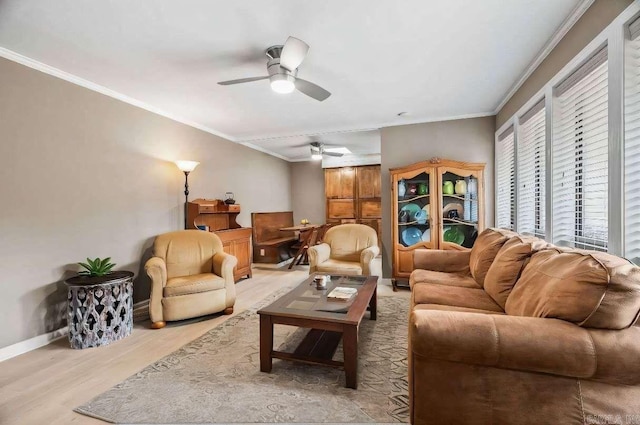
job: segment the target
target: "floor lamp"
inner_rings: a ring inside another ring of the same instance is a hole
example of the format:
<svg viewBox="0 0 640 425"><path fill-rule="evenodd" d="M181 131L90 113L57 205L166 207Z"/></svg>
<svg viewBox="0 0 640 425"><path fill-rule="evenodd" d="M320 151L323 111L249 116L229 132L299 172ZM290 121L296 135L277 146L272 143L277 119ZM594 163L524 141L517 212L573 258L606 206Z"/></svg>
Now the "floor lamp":
<svg viewBox="0 0 640 425"><path fill-rule="evenodd" d="M200 163L196 161L181 160L175 161L175 163L181 171L183 171L185 175L185 188L184 193L185 197L184 214L184 228L188 229L187 217L188 205L188 197L189 193L188 186L188 177L189 173L195 169Z"/></svg>

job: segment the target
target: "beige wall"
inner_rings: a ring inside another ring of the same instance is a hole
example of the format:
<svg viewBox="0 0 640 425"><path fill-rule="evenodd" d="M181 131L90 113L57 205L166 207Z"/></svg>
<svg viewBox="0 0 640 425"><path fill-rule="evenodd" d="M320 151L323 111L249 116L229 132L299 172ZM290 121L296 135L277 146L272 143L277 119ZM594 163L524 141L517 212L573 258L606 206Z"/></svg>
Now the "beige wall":
<svg viewBox="0 0 640 425"><path fill-rule="evenodd" d="M383 242L383 271L385 277L391 277L391 209L389 169L403 166L436 157L464 161L486 163L485 176L486 226L492 226L494 221L494 197L493 193L494 181L493 173L495 120L494 116L488 117L410 125L384 128L381 130L382 150L382 220Z"/></svg>
<svg viewBox="0 0 640 425"><path fill-rule="evenodd" d="M496 128L500 127L511 117L554 76L600 33L627 7L631 4L634 0L596 0L531 75L509 100L498 113L496 117Z"/></svg>
<svg viewBox="0 0 640 425"><path fill-rule="evenodd" d="M291 193L295 223L299 223L302 218L306 218L312 223L325 223L326 219L325 212L326 207L324 185L324 172L321 161L308 161L304 162L297 162L291 163Z"/></svg>
<svg viewBox="0 0 640 425"><path fill-rule="evenodd" d="M4 59L0 59L0 269L2 292L0 304L0 348L59 328L64 325L66 314L66 290L62 281L77 271L75 263L87 257L112 256L118 269L133 270L138 276L134 289L136 301L149 297L148 281L141 275L140 260L146 258L155 234L182 228L184 175L169 161L177 159L199 160L202 164L190 175L191 197L222 197L226 191L233 191L243 210L239 221L246 226L250 226L250 211L291 210L290 166L287 162L176 122Z"/></svg>

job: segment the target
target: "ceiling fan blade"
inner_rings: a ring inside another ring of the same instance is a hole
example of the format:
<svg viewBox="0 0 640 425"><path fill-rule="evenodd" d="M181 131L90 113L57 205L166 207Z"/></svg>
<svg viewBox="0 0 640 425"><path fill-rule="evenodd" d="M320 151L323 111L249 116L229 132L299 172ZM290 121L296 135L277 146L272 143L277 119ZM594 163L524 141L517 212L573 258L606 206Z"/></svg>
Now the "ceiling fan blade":
<svg viewBox="0 0 640 425"><path fill-rule="evenodd" d="M336 152L332 152L328 151L324 150L326 151L323 151L323 155L324 155L335 157L342 157L344 154Z"/></svg>
<svg viewBox="0 0 640 425"><path fill-rule="evenodd" d="M315 99L319 101L323 101L329 97L331 93L319 86L306 80L300 78L296 78L295 83L296 89L306 95Z"/></svg>
<svg viewBox="0 0 640 425"><path fill-rule="evenodd" d="M258 77L252 77L240 79L219 82L216 84L223 85L229 85L245 83L255 81L262 80L270 78L269 76L262 76Z"/></svg>
<svg viewBox="0 0 640 425"><path fill-rule="evenodd" d="M285 41L280 58L280 66L291 72L298 68L303 61L309 49L309 46L301 40L291 36Z"/></svg>

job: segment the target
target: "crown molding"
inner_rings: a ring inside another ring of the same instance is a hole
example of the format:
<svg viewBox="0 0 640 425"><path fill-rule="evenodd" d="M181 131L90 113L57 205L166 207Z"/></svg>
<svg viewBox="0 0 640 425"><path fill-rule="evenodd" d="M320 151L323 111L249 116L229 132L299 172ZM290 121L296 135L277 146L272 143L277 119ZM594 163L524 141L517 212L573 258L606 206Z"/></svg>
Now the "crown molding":
<svg viewBox="0 0 640 425"><path fill-rule="evenodd" d="M542 49L528 66L522 75L510 89L503 99L493 111L493 115L497 115L499 112L517 91L558 44L592 4L596 0L582 0L574 9L555 32Z"/></svg>
<svg viewBox="0 0 640 425"><path fill-rule="evenodd" d="M274 152L248 142L244 142L238 141L237 143L250 148L270 155L286 161L291 162L291 159L283 155Z"/></svg>
<svg viewBox="0 0 640 425"><path fill-rule="evenodd" d="M296 137L304 137L323 136L344 133L349 133L371 131L376 131L386 127L392 127L408 125L457 120L486 117L495 115L495 111L488 111L477 113L448 116L428 117L417 118L413 119L401 118L391 121L379 123L372 123L362 128L339 128L313 131L304 133L292 132L273 133L262 137L251 137L239 138L238 142L250 144L256 142L273 140ZM293 158L288 158L287 160L295 162L302 160L298 157Z"/></svg>
<svg viewBox="0 0 640 425"><path fill-rule="evenodd" d="M380 125L380 129L387 127L393 127L417 124L422 124L458 120L478 118L493 116L495 115L495 111L487 111L478 113L466 114L450 116L445 116L426 118L410 120L412 119L404 119L398 120L391 122L387 122Z"/></svg>
<svg viewBox="0 0 640 425"><path fill-rule="evenodd" d="M77 76L67 72L35 60L0 46L0 57L4 58L66 81L121 101L164 117L228 140L235 142L236 140L231 136L197 123L178 116L144 102Z"/></svg>
<svg viewBox="0 0 640 425"><path fill-rule="evenodd" d="M307 132L299 133L301 132L288 132L272 133L265 136L256 137L250 136L238 138L240 142L245 142L249 143L259 141L266 141L297 137L306 137L323 136L344 133L349 133L371 131L375 131L380 129L380 126L374 125L364 128L339 128L318 130L318 129Z"/></svg>

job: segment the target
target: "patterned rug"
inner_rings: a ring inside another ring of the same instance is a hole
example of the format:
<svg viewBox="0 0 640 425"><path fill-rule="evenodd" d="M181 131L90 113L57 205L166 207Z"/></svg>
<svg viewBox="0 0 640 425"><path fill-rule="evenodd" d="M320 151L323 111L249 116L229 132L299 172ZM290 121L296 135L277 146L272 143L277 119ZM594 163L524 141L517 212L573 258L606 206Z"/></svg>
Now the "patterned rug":
<svg viewBox="0 0 640 425"><path fill-rule="evenodd" d="M259 320L256 310L272 301L273 297L230 319L178 350L134 375L74 411L113 423L161 424L181 423L408 423L407 337L408 299L387 296L378 298L378 318L371 322L366 314L359 331L358 390L346 389L344 372L338 369L274 360L272 373L259 372ZM275 325L274 346L291 351L307 330L287 326ZM342 360L341 346L333 358Z"/></svg>

